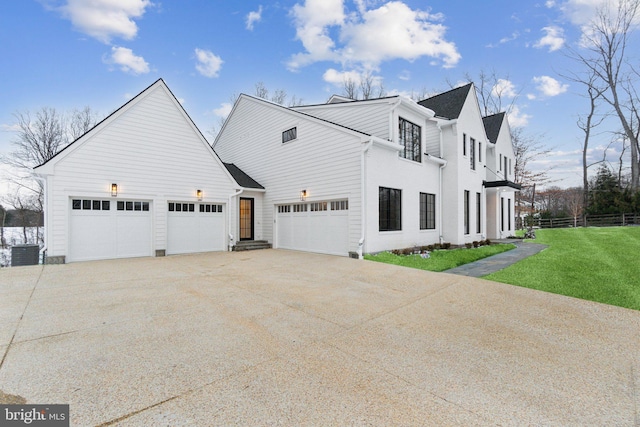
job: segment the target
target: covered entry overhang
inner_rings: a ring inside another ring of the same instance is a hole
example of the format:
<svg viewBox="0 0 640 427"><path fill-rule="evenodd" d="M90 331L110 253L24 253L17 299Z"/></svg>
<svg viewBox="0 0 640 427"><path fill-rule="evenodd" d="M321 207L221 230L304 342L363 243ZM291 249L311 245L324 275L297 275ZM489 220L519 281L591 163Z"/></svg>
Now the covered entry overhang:
<svg viewBox="0 0 640 427"><path fill-rule="evenodd" d="M514 190L519 191L522 189L522 186L511 181L507 180L502 180L498 181L483 181L483 186L486 188L502 188L507 189L505 188L510 188Z"/></svg>

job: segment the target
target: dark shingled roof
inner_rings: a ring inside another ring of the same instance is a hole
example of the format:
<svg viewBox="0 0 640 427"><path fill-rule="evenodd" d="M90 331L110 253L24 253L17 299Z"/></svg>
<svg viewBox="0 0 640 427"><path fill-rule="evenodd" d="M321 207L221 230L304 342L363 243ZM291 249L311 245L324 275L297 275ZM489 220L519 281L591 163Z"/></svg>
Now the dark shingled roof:
<svg viewBox="0 0 640 427"><path fill-rule="evenodd" d="M235 165L232 163L223 163L224 165L235 180L241 187L247 188L264 189L264 187L257 182Z"/></svg>
<svg viewBox="0 0 640 427"><path fill-rule="evenodd" d="M505 113L501 112L493 115L484 117L483 122L485 128L486 134L490 142L496 143L501 128Z"/></svg>
<svg viewBox="0 0 640 427"><path fill-rule="evenodd" d="M472 83L468 84L434 96L418 102L418 104L434 111L436 116L451 119L457 119L459 116L470 89L472 88Z"/></svg>

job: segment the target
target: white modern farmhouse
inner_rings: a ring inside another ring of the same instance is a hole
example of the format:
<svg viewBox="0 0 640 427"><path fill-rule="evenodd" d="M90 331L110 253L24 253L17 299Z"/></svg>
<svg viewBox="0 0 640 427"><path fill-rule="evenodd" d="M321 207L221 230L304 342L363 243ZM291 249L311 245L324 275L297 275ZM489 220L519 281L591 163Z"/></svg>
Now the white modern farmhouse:
<svg viewBox="0 0 640 427"><path fill-rule="evenodd" d="M417 103L401 96L359 101L334 96L325 104L289 108L242 94L211 147L161 78L36 170L45 182L45 239L48 263L229 250L243 243L264 240L274 247L346 256L444 242L454 245L509 236L514 232L514 194L520 187L512 182L514 156L505 113L482 118L473 85L466 85Z"/></svg>

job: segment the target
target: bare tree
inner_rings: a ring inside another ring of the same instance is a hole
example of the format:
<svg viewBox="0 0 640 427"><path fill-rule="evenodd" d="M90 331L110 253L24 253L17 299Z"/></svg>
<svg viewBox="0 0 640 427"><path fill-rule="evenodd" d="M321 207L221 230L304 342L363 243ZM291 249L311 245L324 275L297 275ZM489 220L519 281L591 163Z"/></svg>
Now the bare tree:
<svg viewBox="0 0 640 427"><path fill-rule="evenodd" d="M584 33L582 45L586 47L586 53L574 49L569 52L569 56L579 63L595 76L594 85L602 88L601 97L611 106L619 120L629 142L631 151L631 186L634 191L640 187L640 166L638 162L638 133L633 127L631 120L637 112L634 107L637 103L637 96L634 83L637 74L628 61L627 50L630 39L630 35L640 11L640 0L618 0L615 10L610 9L608 1L600 7Z"/></svg>
<svg viewBox="0 0 640 427"><path fill-rule="evenodd" d="M355 100L363 99L364 100L378 98L385 96L385 92L384 87L380 78L376 78L369 70L361 75L357 80L350 77L345 78L343 81L343 95L348 98Z"/></svg>
<svg viewBox="0 0 640 427"><path fill-rule="evenodd" d="M582 188L578 187L569 188L564 191L564 200L568 210L574 220L574 227L577 227L578 218L582 216L584 211L585 206L584 201Z"/></svg>
<svg viewBox="0 0 640 427"><path fill-rule="evenodd" d="M70 142L74 141L82 136L92 128L94 127L99 120L99 115L88 106L86 106L81 110L75 109L71 112L67 130L68 134L68 141Z"/></svg>
<svg viewBox="0 0 640 427"><path fill-rule="evenodd" d="M350 99L357 100L358 98L358 87L357 82L350 77L343 79L343 95L348 98Z"/></svg>
<svg viewBox="0 0 640 427"><path fill-rule="evenodd" d="M37 111L33 117L29 111L14 113L17 127L16 138L12 141L13 149L9 154L1 157L0 161L11 167L12 174L8 180L16 187L15 194L5 201L20 212L29 212L34 211L40 214L43 210L43 204L44 190L42 182L35 177L33 168L44 163L53 157L68 144L91 128L97 121L97 115L88 107L80 111L76 110L68 118L63 114L58 113L54 108L43 108ZM26 241L26 227L24 231Z"/></svg>

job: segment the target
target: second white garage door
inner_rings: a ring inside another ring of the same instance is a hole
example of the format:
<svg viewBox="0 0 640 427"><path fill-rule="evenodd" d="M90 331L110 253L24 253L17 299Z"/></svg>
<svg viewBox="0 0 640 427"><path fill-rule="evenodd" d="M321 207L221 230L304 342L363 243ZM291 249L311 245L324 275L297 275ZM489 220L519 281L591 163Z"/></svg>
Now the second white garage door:
<svg viewBox="0 0 640 427"><path fill-rule="evenodd" d="M225 218L224 205L218 204L183 202L168 202L167 241L167 254L181 254L225 250Z"/></svg>
<svg viewBox="0 0 640 427"><path fill-rule="evenodd" d="M348 256L348 200L335 200L318 202L287 204L277 206L277 218L276 222L277 234L276 246L279 248Z"/></svg>

